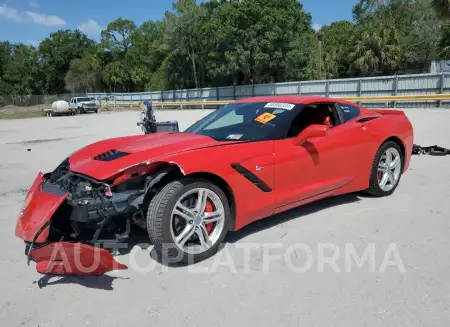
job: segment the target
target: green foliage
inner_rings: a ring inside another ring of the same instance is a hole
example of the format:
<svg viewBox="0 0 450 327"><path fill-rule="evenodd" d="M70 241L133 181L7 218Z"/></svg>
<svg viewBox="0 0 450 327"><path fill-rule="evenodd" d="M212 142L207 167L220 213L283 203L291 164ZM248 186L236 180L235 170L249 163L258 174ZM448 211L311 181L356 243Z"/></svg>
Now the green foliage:
<svg viewBox="0 0 450 327"><path fill-rule="evenodd" d="M95 42L91 40L84 34L77 30L73 31L67 30L60 30L52 34L40 43L38 51L40 60L38 68L39 72L39 80L35 82L41 89L44 94L57 93L64 93L66 84L64 78L69 69L72 60L81 58L87 48L94 46Z"/></svg>
<svg viewBox="0 0 450 327"><path fill-rule="evenodd" d="M322 32L324 33L323 50L324 54L322 59L326 78L336 78L341 76L345 76L350 65L351 65L351 61L349 54L354 48L357 26L349 21L338 21L322 28Z"/></svg>
<svg viewBox="0 0 450 327"><path fill-rule="evenodd" d="M450 0L432 0L432 4L439 18L444 20L449 19L450 19Z"/></svg>
<svg viewBox="0 0 450 327"><path fill-rule="evenodd" d="M18 95L31 95L35 89L34 81L36 80L37 74L37 60L38 58L36 49L30 46L20 44L12 46L11 56L7 62L3 76L3 79L6 84L11 86L9 88L12 93Z"/></svg>
<svg viewBox="0 0 450 327"><path fill-rule="evenodd" d="M394 27L387 27L375 24L377 25L373 25L365 26L364 30L360 31L359 36L355 42L355 46L350 54L352 68L358 70L364 75L372 75L378 72L387 73L396 73L400 66L402 58L398 33Z"/></svg>
<svg viewBox="0 0 450 327"><path fill-rule="evenodd" d="M136 25L133 21L120 18L108 24L107 29L101 32L102 38L102 45L105 50L114 52L112 53L119 56L126 54L129 49L133 46L131 36L136 29Z"/></svg>
<svg viewBox="0 0 450 327"><path fill-rule="evenodd" d="M51 34L36 48L25 45L0 42L0 95L21 94L50 94L71 92L78 93L89 91L134 91L188 88L331 78L340 78L363 75L396 74L413 71L425 71L431 60L450 59L450 0L359 0L353 9L354 21L337 21L321 28L322 40L312 28L312 17L303 8L300 0L214 0L199 2L192 0L177 0L160 21L148 21L138 26L133 20L119 18L109 23L101 33L101 40L97 43L79 31L61 30Z"/></svg>
<svg viewBox="0 0 450 327"><path fill-rule="evenodd" d="M69 70L65 76L66 88L74 93L92 91L100 84L102 64L101 58L98 57L94 50L89 50L91 51L86 51L82 58L78 58L71 61Z"/></svg>
<svg viewBox="0 0 450 327"><path fill-rule="evenodd" d="M441 32L441 37L439 42L440 52L439 54L441 58L446 60L450 60L450 21L443 24L442 23Z"/></svg>

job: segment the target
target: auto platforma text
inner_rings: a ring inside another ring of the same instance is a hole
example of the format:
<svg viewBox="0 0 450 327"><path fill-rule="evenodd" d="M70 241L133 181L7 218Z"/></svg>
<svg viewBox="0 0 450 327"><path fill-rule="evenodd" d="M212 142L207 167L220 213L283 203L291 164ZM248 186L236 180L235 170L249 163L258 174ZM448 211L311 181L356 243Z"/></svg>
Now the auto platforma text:
<svg viewBox="0 0 450 327"><path fill-rule="evenodd" d="M211 273L225 269L232 273L248 273L257 272L268 273L272 270L282 268L295 273L317 272L350 273L357 270L373 273L383 273L389 270L402 273L407 272L396 243L391 243L382 245L375 243L356 246L352 243L345 243L341 245L317 242L314 246L303 243L286 244L282 243L241 243L227 244L213 257L196 264L187 264L185 267L188 273ZM130 270L139 273L149 273L153 271L168 271L172 267L171 262L177 258L169 258L163 255L159 257L152 247L145 243L133 247L127 255L116 256L117 260L127 265ZM87 267L81 265L82 260L75 259L75 264L78 269L87 273L95 268L100 262L100 257ZM127 243L115 245L115 251L129 248ZM169 245L163 250L164 254L173 245ZM64 252L60 254L64 262ZM57 255L56 250L53 256Z"/></svg>

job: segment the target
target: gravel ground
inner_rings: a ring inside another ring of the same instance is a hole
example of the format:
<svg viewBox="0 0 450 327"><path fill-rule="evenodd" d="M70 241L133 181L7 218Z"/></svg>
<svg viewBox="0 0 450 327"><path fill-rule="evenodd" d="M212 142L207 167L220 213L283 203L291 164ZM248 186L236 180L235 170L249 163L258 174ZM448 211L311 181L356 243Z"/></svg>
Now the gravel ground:
<svg viewBox="0 0 450 327"><path fill-rule="evenodd" d="M0 254L0 326L109 326L282 326L400 326L450 326L450 248L448 243L450 232L450 157L413 156L409 172L402 177L400 186L391 197L374 199L351 195L325 200L255 223L229 235L224 249L214 257L192 267L169 268L156 262L151 256L151 249L146 242L145 234L139 236L127 253L118 257L119 261L133 267L126 271L112 272L102 277L47 277L36 273L33 262L27 267L23 242L14 236L14 226L26 192L39 170L49 171L73 151L87 144L104 138L141 133L136 124L138 112L120 112L61 117L0 121L0 239L4 249ZM407 113L415 128L415 143L425 145L439 145L450 148L450 112L439 109L407 109ZM178 119L182 130L203 116L206 111L156 111L157 120ZM352 249L360 258L366 249L369 258L359 266ZM334 265L322 263L334 254Z"/></svg>

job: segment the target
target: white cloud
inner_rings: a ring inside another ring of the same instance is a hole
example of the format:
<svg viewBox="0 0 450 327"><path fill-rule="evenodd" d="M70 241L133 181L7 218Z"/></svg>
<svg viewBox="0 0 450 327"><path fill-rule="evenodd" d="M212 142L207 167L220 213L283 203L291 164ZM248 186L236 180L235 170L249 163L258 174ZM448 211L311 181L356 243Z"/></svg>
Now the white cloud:
<svg viewBox="0 0 450 327"><path fill-rule="evenodd" d="M322 26L318 24L312 24L312 28L316 31L320 30Z"/></svg>
<svg viewBox="0 0 450 327"><path fill-rule="evenodd" d="M24 13L29 16L35 24L49 26L53 26L64 25L66 24L65 20L60 17L52 15L47 15L40 13L32 12L28 11Z"/></svg>
<svg viewBox="0 0 450 327"><path fill-rule="evenodd" d="M100 34L103 29L97 22L91 19L90 18L87 22L82 24L78 26L78 28L80 31L85 33L89 35L96 35Z"/></svg>
<svg viewBox="0 0 450 327"><path fill-rule="evenodd" d="M30 21L35 24L49 26L57 26L66 24L65 20L60 17L52 15L48 15L40 13L28 11L24 12L20 12L14 8L11 7L5 4L0 4L0 19L17 22Z"/></svg>
<svg viewBox="0 0 450 327"><path fill-rule="evenodd" d="M37 8L39 7L39 3L37 1L33 0L32 0L29 2L29 6L32 8Z"/></svg>
<svg viewBox="0 0 450 327"><path fill-rule="evenodd" d="M0 19L2 18L8 20L19 22L23 20L19 12L15 9L6 5L0 5Z"/></svg>
<svg viewBox="0 0 450 327"><path fill-rule="evenodd" d="M27 43L34 47L38 47L40 43L39 41L31 40L27 40Z"/></svg>

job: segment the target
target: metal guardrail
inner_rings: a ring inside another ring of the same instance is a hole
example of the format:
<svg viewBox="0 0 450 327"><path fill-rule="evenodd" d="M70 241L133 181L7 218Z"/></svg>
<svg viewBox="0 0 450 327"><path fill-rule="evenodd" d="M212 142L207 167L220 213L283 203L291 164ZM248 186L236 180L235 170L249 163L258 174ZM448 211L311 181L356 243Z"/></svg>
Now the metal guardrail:
<svg viewBox="0 0 450 327"><path fill-rule="evenodd" d="M334 97L332 98L344 100L351 102L359 103L366 102L388 102L419 101L417 100L426 101L439 101L450 100L450 94L432 94L428 95L412 95L390 96L376 96L354 97ZM237 100L224 100L222 101L187 101L165 102L161 102L153 101L152 103L153 107L160 107L162 110L165 107L192 107L198 106L202 107L202 109L206 106L210 107L213 106L220 106L229 104L234 102ZM123 104L123 107L138 107L144 108L142 102L127 102ZM120 103L115 104L120 107L122 107Z"/></svg>
<svg viewBox="0 0 450 327"><path fill-rule="evenodd" d="M86 94L101 99L101 102L107 101L110 107L123 106L131 102L135 103L142 101L151 100L159 106L161 102L168 103L178 102L175 106L185 109L184 103L189 102L222 101L229 103L235 100L255 96L286 95L314 95L335 98L357 99L355 101L362 99L364 105L369 108L382 106L397 107L450 107L450 100L423 100L429 98L410 100L412 95L423 95L446 94L450 93L450 72L384 76L318 80L293 81L261 84L233 85L213 87L204 87L196 89L187 89L147 91L128 93L105 92ZM395 102L391 96L404 96ZM372 99L378 97L374 102L368 102L364 99ZM180 107L178 103L183 103Z"/></svg>

